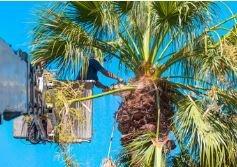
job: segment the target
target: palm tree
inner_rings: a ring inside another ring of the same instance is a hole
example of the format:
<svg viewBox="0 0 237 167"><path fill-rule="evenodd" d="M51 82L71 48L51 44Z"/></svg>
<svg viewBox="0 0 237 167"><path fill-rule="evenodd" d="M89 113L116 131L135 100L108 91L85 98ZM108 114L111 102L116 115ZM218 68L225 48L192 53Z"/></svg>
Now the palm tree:
<svg viewBox="0 0 237 167"><path fill-rule="evenodd" d="M163 165L164 155L172 149L172 142L167 139L168 134L171 130L175 133L180 144L185 146L183 152L188 151L190 159L198 166L234 166L237 162L236 154L237 142L237 124L235 120L237 104L236 93L237 55L237 27L236 20L237 15L232 13L226 5L224 5L232 15L222 20L215 16L218 9L216 4L208 2L68 2L55 4L51 9L41 9L38 21L33 31L34 36L33 40L32 63L36 64L43 62L45 66L52 64L59 69L58 75L64 77L78 69L85 68L89 55L93 52L101 58L112 58L117 59L136 75L129 83L130 91L123 96L123 101L117 113L118 128L122 134L122 143L125 149L122 164L132 166L142 166L146 167ZM113 93L118 90L114 90L105 94ZM229 28L226 24L234 26Z"/></svg>

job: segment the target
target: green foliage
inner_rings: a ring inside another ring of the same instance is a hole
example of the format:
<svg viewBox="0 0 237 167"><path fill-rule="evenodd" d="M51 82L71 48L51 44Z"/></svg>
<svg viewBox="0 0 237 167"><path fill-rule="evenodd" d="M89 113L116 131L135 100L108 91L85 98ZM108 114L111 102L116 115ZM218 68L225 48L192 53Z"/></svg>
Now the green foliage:
<svg viewBox="0 0 237 167"><path fill-rule="evenodd" d="M192 154L199 153L200 166L207 166L214 167L226 165L233 166L236 164L236 148L237 140L236 135L237 125L234 121L230 119L226 120L222 118L222 113L219 112L220 108L206 105L203 101L198 100L194 100L189 95L188 98L184 99L179 103L178 107L178 111L175 116L176 120L176 133L179 140L185 142L190 150Z"/></svg>
<svg viewBox="0 0 237 167"><path fill-rule="evenodd" d="M38 14L39 18L37 24L34 29L33 49L32 54L34 63L43 62L47 64L55 60L59 61L59 69L63 70L74 69L79 65L84 66L87 58L97 47L104 55L109 53L117 58L129 68L136 73L143 73L155 63L164 44L166 38L173 37L176 42L183 38L186 35L191 33L191 29L195 26L206 24L209 19L210 12L208 8L209 3L199 2L168 2L169 5L163 2L75 2L70 2L66 3L58 3L50 9L44 9ZM150 65L144 69L136 68L144 65L145 63ZM180 32L178 36L174 37L176 32Z"/></svg>
<svg viewBox="0 0 237 167"><path fill-rule="evenodd" d="M154 166L155 162L155 155L157 159L161 164L161 165L157 165L155 166L165 166L164 158L162 153L163 147L163 146L160 142L160 145L156 144L155 145L156 136L154 133L150 132L151 133L147 133L140 135L138 135L132 142L125 146L124 151L122 157L122 159L120 159L120 163L121 161L123 165L125 164L128 166L132 166L149 167ZM160 151L160 152L158 151L159 149Z"/></svg>
<svg viewBox="0 0 237 167"><path fill-rule="evenodd" d="M188 164L206 167L235 166L237 157L236 152L237 144L236 111L237 105L236 92L237 74L236 19L237 15L235 14L223 20L218 19L214 16L215 12L215 4L208 2L187 2L183 1L160 2L61 2L49 9L41 10L38 21L33 31L32 54L32 62L35 64L43 62L46 66L55 61L60 74L64 76L69 72L73 72L86 67L89 56L94 53L101 59L107 56L117 58L130 70L134 72L137 78L148 74L155 79L164 79L171 91L169 96L176 110L173 127L180 143L186 144L191 151L191 155L198 154L198 161L191 162L190 154L183 152L180 163L187 159ZM152 143L152 139L158 137L153 134L144 134L139 136L125 148L125 160L124 164L137 166L153 166L156 154L162 152ZM226 27L230 24L234 25L231 29ZM75 100L82 100L81 98Z"/></svg>

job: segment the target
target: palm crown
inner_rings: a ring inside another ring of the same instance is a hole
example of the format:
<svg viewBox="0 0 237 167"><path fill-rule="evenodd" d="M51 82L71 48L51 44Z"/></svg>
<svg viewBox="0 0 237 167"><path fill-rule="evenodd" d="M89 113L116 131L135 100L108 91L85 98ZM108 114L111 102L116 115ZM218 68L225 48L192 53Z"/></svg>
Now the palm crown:
<svg viewBox="0 0 237 167"><path fill-rule="evenodd" d="M86 66L88 57L92 52L101 58L105 57L118 59L130 70L134 72L137 79L145 76L154 80L163 80L170 89L170 100L175 110L172 127L175 132L180 143L188 145L191 154L198 153L198 163L202 166L220 166L224 164L230 166L236 165L237 131L237 126L235 118L237 103L236 95L237 45L236 13L221 21L215 21L215 4L208 2L67 2L58 4L47 10L42 10L37 24L34 29L34 33L32 57L32 62L36 64L42 61L46 65L54 63L59 70L59 75L64 76ZM156 157L158 151L149 147L143 149L148 142L152 146L151 135L146 134L135 139L127 148L137 152L137 156L132 156L130 163L143 166L147 166L157 164ZM226 29L225 24L230 22L234 27ZM145 144L135 145L143 140Z"/></svg>

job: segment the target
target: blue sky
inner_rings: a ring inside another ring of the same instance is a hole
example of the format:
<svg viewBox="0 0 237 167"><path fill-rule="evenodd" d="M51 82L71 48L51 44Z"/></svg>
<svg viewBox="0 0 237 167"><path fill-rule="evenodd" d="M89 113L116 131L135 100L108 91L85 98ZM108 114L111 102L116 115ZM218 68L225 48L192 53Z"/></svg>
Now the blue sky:
<svg viewBox="0 0 237 167"><path fill-rule="evenodd" d="M23 140L17 140L12 137L12 122L4 122L4 125L0 125L0 166L7 167L57 167L64 166L62 162L57 159L57 147L53 144L32 145ZM93 113L94 111L93 120L93 138L91 143L86 143L73 146L72 151L75 156L79 161L82 167L98 167L103 158L107 155L109 144L111 129L112 129L114 113L118 107L120 99L114 96L108 96L93 100ZM30 36L30 31L35 20L33 14L34 8L43 3L46 4L46 2L0 2L0 37L12 45L14 49L22 48L21 49L29 52ZM112 147L113 156L119 153L120 147L119 141L120 135L116 129L114 140ZM106 67L116 74L125 77L118 70L116 62L106 65ZM237 13L237 2L228 3L233 11ZM112 80L99 76L104 83L111 84ZM100 91L95 88L94 93L98 93ZM227 13L220 12L224 15L227 15Z"/></svg>

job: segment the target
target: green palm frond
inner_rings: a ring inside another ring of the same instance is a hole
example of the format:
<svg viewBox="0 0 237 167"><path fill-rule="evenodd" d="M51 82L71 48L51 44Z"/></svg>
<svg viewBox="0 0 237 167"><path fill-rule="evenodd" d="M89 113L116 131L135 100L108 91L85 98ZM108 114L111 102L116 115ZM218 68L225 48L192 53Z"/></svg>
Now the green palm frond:
<svg viewBox="0 0 237 167"><path fill-rule="evenodd" d="M67 72L78 72L78 69L85 68L87 64L87 60L91 53L95 53L97 57L100 56L99 60L107 53L113 54L116 52L114 43L107 42L97 39L81 25L72 19L70 14L65 15L64 13L58 12L59 9L54 6L53 5L52 9L46 10L42 10L38 15L38 22L34 29L33 28L34 33L32 45L32 64L44 63L47 65L53 62L58 65L57 67L59 71L58 75L62 77L66 75Z"/></svg>
<svg viewBox="0 0 237 167"><path fill-rule="evenodd" d="M205 30L205 31L195 38L195 43L187 42L179 51L174 53L160 68L160 72L162 73L168 70L175 68L181 68L185 72L179 75L185 75L185 76L197 78L197 79L212 80L213 82L218 80L220 81L225 79L231 81L236 82L236 77L237 73L236 62L237 57L236 50L236 45L232 44L236 41L235 34L236 30L234 25L234 28L228 30L227 34L222 36L217 32L222 29L223 25L234 20L237 16L237 15L234 15L221 22Z"/></svg>
<svg viewBox="0 0 237 167"><path fill-rule="evenodd" d="M43 44L47 45L47 41L53 38L57 41L59 39L67 41L73 43L79 47L89 47L91 43L93 38L88 35L83 28L73 22L68 18L65 16L61 14L55 13L49 10L50 11L43 11L41 16L40 16L38 24L34 29L34 34L33 47L35 46L39 46Z"/></svg>
<svg viewBox="0 0 237 167"><path fill-rule="evenodd" d="M47 41L47 43L43 43L41 46L37 46L37 50L34 51L32 55L32 62L33 64L37 64L40 62L44 62L46 66L52 64L50 63L54 63L54 67L58 70L58 76L65 76L67 72L75 73L77 68L78 69L84 65L84 68L87 61L87 56L83 53L87 52L85 50L81 50L72 43L65 41L66 40L56 38L56 39L52 38ZM46 65L45 61L46 62L48 63Z"/></svg>
<svg viewBox="0 0 237 167"><path fill-rule="evenodd" d="M189 96L189 98L183 100L179 103L178 110L175 117L176 119L176 132L178 139L182 141L187 144L187 146L190 150L193 155L197 155L198 153L198 158L200 162L200 166L211 166L215 167L219 166L228 165L232 166L232 165L236 164L235 150L237 141L233 135L233 131L225 124L228 122L222 122L223 119L219 117L219 114L216 114L211 111L206 114L203 114L209 109L205 109L202 102L195 100ZM231 127L236 130L236 123L231 122Z"/></svg>
<svg viewBox="0 0 237 167"><path fill-rule="evenodd" d="M115 10L120 16L124 16L125 15L132 9L134 2L130 1L116 1L114 2L115 6Z"/></svg>
<svg viewBox="0 0 237 167"><path fill-rule="evenodd" d="M206 35L204 38L203 44L199 47L203 48L203 52L199 53L194 56L189 58L190 64L193 64L194 69L197 73L196 75L200 77L198 78L203 78L210 77L210 80L216 79L222 81L226 79L230 79L233 81L235 80L237 73L237 48L236 46L231 44L226 40L219 41L221 42L221 43L214 47L208 47L210 46L214 46L215 44L214 40L210 38Z"/></svg>
<svg viewBox="0 0 237 167"><path fill-rule="evenodd" d="M74 73L78 73L79 69L86 66L90 53L95 51L95 48L92 46L93 38L86 33L81 27L77 25L64 15L52 12L51 10L47 11L44 11L40 17L39 21L38 26L35 27L34 32L34 40L32 45L33 49L32 54L32 63L35 64L42 62L48 65L54 62L55 66L58 70L58 75L64 78L67 72ZM50 16L47 15L50 13Z"/></svg>
<svg viewBox="0 0 237 167"><path fill-rule="evenodd" d="M162 165L157 165L160 167L165 166L164 158L162 154L157 155L156 153L157 151L157 147L154 143L153 141L156 139L156 135L155 134L151 132L147 132L147 133L137 136L133 141L126 146L125 146L123 155L122 159L125 158L129 157L129 160L125 160L126 164L130 166L150 167L155 165L154 164L155 156L159 156L155 158L158 160L157 161ZM162 153L162 145L160 148Z"/></svg>
<svg viewBox="0 0 237 167"><path fill-rule="evenodd" d="M212 3L208 2L177 2L171 1L173 2L153 2L153 11L154 15L152 21L152 25L153 35L156 34L159 40L156 39L152 50L153 50L151 57L152 62L156 61L163 56L164 52L169 48L175 48L175 50L181 47L186 41L193 42L199 31L202 31L206 26L207 28L214 12L212 9ZM171 40L168 45L167 40ZM166 47L162 46L165 45ZM161 62L156 62L159 63Z"/></svg>
<svg viewBox="0 0 237 167"><path fill-rule="evenodd" d="M86 2L72 1L74 2L69 2L68 14L71 19L80 25L84 27L86 31L92 33L94 36L102 38L105 40L108 39L108 35L113 35L113 32L117 30L119 22L119 17L115 11L115 7L113 3L107 2L101 2L97 1L89 2L90 1Z"/></svg>
<svg viewBox="0 0 237 167"><path fill-rule="evenodd" d="M119 59L122 63L126 64L129 69L135 72L137 71L136 68L140 66L141 62L144 59L140 58L141 54L141 49L138 49L137 45L134 43L134 39L131 36L127 37L120 34L120 42L118 46L118 50L120 53Z"/></svg>
<svg viewBox="0 0 237 167"><path fill-rule="evenodd" d="M233 45L235 45L236 47L237 41L237 25L234 25L232 29L231 29L227 35L225 35L223 39L226 40Z"/></svg>
<svg viewBox="0 0 237 167"><path fill-rule="evenodd" d="M205 26L211 19L213 13L210 12L214 12L210 10L211 4L210 2L178 2L172 1L168 2L164 2L160 1L162 2L153 2L153 8L157 17L157 19L155 25L164 26L166 26L172 29L176 29L177 32L179 30L184 31L185 28L188 32L193 32L193 28L196 28L197 25Z"/></svg>

